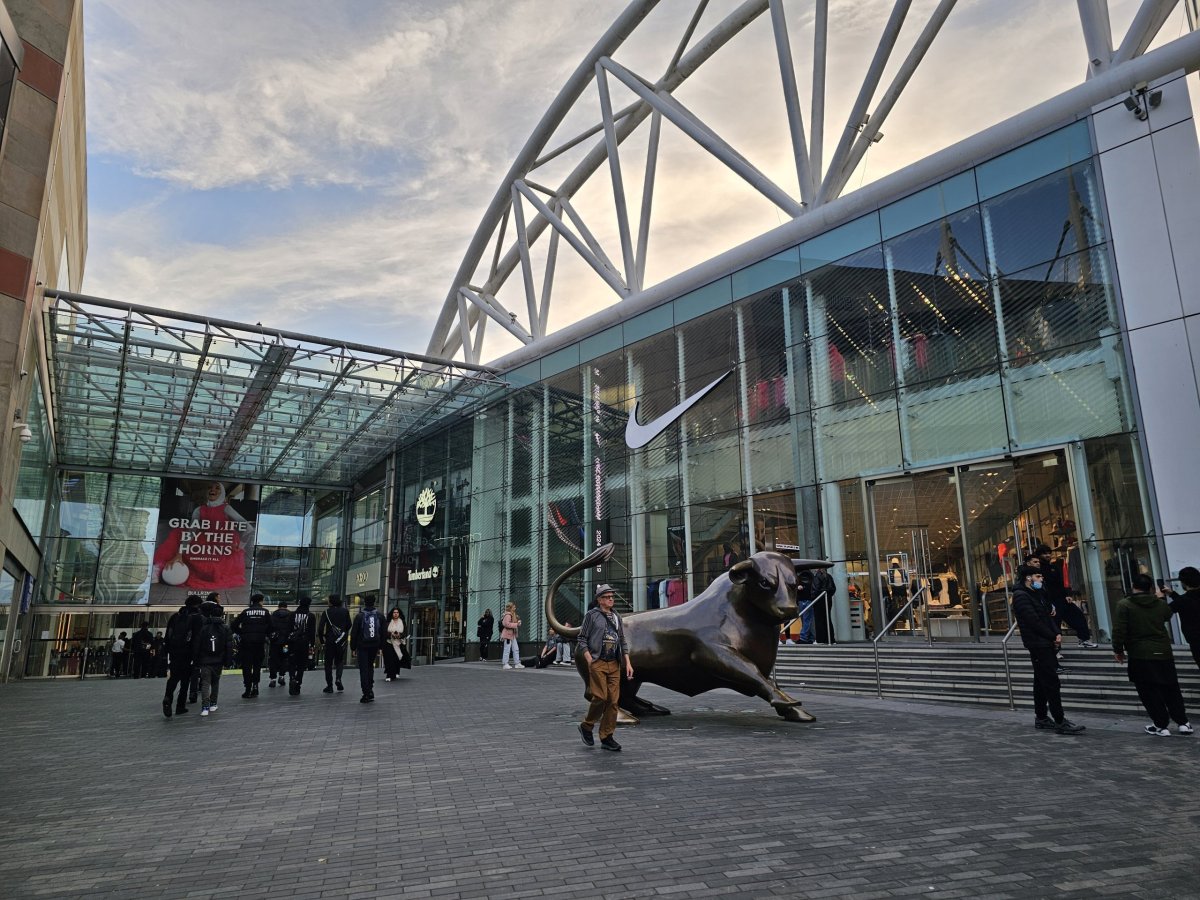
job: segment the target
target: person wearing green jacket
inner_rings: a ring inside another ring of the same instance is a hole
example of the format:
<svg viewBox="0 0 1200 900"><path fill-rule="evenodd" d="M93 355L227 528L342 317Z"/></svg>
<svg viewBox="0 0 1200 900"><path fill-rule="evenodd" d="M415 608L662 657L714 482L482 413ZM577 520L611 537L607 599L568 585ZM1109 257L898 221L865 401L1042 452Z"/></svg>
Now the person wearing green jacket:
<svg viewBox="0 0 1200 900"><path fill-rule="evenodd" d="M1165 599L1155 594L1153 580L1147 574L1135 573L1130 580L1135 593L1119 601L1115 611L1113 627L1113 652L1118 663L1128 662L1128 676L1153 723L1144 729L1150 735L1169 736L1168 724L1174 719L1182 736L1194 733L1188 721L1173 659L1170 638L1165 626L1173 613Z"/></svg>

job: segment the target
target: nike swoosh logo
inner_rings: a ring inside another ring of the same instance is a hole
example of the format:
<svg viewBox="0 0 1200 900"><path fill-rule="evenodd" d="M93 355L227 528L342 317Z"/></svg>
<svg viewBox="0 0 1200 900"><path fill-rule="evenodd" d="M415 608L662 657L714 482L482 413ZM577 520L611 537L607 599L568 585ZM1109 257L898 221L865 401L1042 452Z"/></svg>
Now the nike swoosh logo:
<svg viewBox="0 0 1200 900"><path fill-rule="evenodd" d="M646 424L639 424L637 419L640 401L636 401L628 419L625 432L625 442L630 449L638 449L648 444L714 389L734 371L730 369L698 392L651 422Z"/></svg>

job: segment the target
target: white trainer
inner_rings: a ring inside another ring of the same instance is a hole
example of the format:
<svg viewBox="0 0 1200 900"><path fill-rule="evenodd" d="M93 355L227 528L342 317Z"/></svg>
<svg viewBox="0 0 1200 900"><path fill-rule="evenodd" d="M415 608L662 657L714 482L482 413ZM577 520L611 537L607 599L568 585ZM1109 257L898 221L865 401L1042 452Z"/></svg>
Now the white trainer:
<svg viewBox="0 0 1200 900"><path fill-rule="evenodd" d="M201 717L207 717L210 713L210 709L207 707L203 707L201 713Z"/></svg>
<svg viewBox="0 0 1200 900"><path fill-rule="evenodd" d="M1193 734L1194 730L1190 723L1184 723L1179 725L1177 729L1178 733L1182 735L1189 735Z"/></svg>
<svg viewBox="0 0 1200 900"><path fill-rule="evenodd" d="M216 712L219 708L217 704L212 704L212 705L208 707L209 711L212 712Z"/></svg>
<svg viewBox="0 0 1200 900"><path fill-rule="evenodd" d="M1170 736L1170 731L1166 728L1159 728L1153 724L1145 726L1145 732L1150 735L1159 736Z"/></svg>

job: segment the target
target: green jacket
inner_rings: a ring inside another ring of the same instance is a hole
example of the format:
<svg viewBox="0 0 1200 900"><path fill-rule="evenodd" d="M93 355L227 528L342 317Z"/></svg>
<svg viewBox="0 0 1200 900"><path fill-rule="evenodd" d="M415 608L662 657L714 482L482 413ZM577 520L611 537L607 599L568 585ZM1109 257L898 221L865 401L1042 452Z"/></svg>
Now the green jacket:
<svg viewBox="0 0 1200 900"><path fill-rule="evenodd" d="M1125 653L1130 659L1147 660L1172 660L1171 640L1165 624L1173 614L1167 602L1163 599L1150 594L1135 594L1119 601L1114 614L1112 647L1114 652Z"/></svg>

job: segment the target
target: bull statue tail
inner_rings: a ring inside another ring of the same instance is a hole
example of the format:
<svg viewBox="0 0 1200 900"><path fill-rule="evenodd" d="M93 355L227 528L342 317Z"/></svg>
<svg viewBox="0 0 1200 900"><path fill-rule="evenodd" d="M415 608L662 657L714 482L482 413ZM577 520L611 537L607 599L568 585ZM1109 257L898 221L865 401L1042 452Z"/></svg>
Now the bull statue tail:
<svg viewBox="0 0 1200 900"><path fill-rule="evenodd" d="M578 572L588 568L596 566L608 560L613 554L615 547L614 543L607 543L565 569L553 582L546 593L545 602L546 619L552 629L561 636L572 639L577 638L581 630L579 627L568 627L559 622L554 612L554 598L559 587L569 578Z"/></svg>

